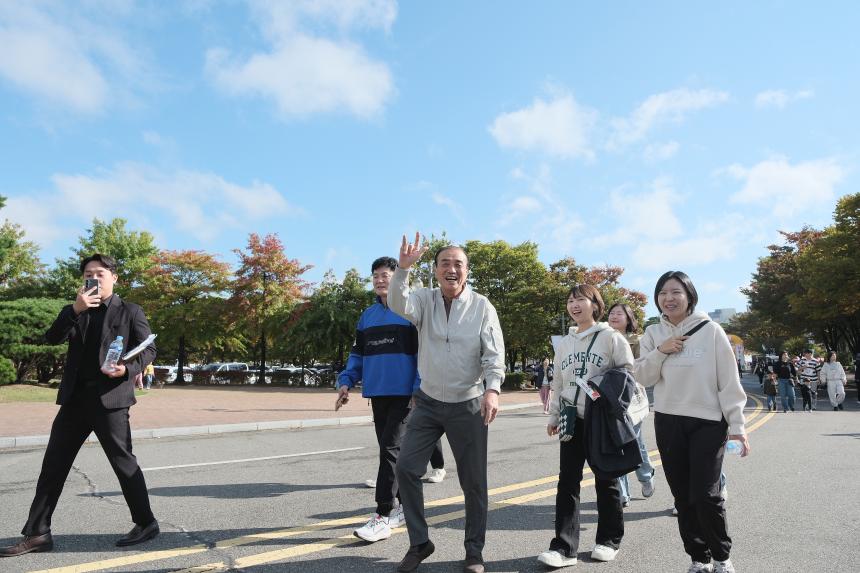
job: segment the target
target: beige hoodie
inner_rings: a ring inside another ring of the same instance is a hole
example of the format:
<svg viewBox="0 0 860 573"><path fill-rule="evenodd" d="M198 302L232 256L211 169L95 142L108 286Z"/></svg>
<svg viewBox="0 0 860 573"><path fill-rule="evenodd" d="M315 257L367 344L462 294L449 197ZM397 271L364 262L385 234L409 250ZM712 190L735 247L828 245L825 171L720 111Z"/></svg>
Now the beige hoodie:
<svg viewBox="0 0 860 573"><path fill-rule="evenodd" d="M728 338L720 325L710 321L686 341L681 352L668 355L661 352L657 347L671 337L682 335L704 320L709 320L705 313L695 311L676 327L663 316L660 323L648 326L640 342L642 352L635 364L634 378L645 387L654 386L654 410L661 413L719 421L724 417L728 421L730 434L745 434L745 420L743 412L747 397L740 383L735 356Z"/></svg>
<svg viewBox="0 0 860 573"><path fill-rule="evenodd" d="M624 336L604 322L599 322L579 334L574 326L570 328L569 334L563 337L556 347L554 361L555 375L551 385L554 398L550 403L550 417L548 422L549 426L557 426L559 419L559 397L573 403L577 387L575 380L585 360L585 376L580 376L586 380L601 374L614 367L620 367L632 371L634 361L630 346ZM583 419L586 396L581 390L577 402L577 416ZM588 356L584 356L595 332L599 332Z"/></svg>

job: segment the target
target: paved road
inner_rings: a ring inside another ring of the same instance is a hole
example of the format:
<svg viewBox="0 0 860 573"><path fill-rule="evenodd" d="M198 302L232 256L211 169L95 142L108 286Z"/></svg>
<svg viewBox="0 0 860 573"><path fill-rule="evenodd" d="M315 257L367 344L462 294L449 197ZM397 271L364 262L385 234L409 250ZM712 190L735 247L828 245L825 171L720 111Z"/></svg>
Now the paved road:
<svg viewBox="0 0 860 573"><path fill-rule="evenodd" d="M376 453L371 426L266 432L140 441L136 446L164 534L146 546L120 551L112 543L130 527L128 512L106 460L97 445L84 447L68 482L54 520L55 552L0 561L0 570L8 573L23 571L217 571L272 572L391 571L409 544L403 528L387 540L369 546L351 536L352 529L366 520L373 506L373 493L361 484L374 472ZM729 520L735 543L733 558L740 571L857 571L860 563L851 547L860 523L860 506L855 486L860 470L860 414L853 389L845 412L770 414L757 409L755 397L748 403L753 455L745 459L729 458L724 466L729 479ZM544 434L545 417L537 409L503 413L491 428L489 480L492 489L487 548L488 571L544 571L533 557L547 546L552 535L558 445ZM632 571L657 572L686 570L687 560L680 543L667 486L659 469L657 491L650 500L635 499L625 515L627 532L616 562L603 564L589 561L596 518L593 486L585 485L581 563L571 570L611 572ZM448 454L449 479L424 486L437 552L419 570L428 573L461 571L463 518L455 467ZM0 453L0 543L14 540L30 502L43 451L38 449ZM651 417L646 422L646 442L655 450ZM752 396L758 383L746 385Z"/></svg>

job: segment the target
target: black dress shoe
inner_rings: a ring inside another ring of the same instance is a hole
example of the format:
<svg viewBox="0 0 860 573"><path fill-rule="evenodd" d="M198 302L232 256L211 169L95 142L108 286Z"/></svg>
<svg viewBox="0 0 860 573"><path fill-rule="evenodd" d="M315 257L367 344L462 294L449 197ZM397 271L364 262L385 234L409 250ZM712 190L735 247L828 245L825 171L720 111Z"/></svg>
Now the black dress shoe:
<svg viewBox="0 0 860 573"><path fill-rule="evenodd" d="M464 573L484 573L485 569L483 560L481 556L470 556L465 559L463 569Z"/></svg>
<svg viewBox="0 0 860 573"><path fill-rule="evenodd" d="M396 569L397 573L410 573L416 570L422 561L431 555L435 551L435 547L429 539L426 543L416 546L411 546L407 553Z"/></svg>
<svg viewBox="0 0 860 573"><path fill-rule="evenodd" d="M11 557L33 552L47 552L53 550L53 541L51 533L50 532L36 536L25 536L23 540L16 544L11 546L0 548L0 557Z"/></svg>
<svg viewBox="0 0 860 573"><path fill-rule="evenodd" d="M131 546L150 540L157 536L160 532L159 526L157 520L154 520L147 526L143 528L136 524L129 533L116 542L116 546L120 547Z"/></svg>

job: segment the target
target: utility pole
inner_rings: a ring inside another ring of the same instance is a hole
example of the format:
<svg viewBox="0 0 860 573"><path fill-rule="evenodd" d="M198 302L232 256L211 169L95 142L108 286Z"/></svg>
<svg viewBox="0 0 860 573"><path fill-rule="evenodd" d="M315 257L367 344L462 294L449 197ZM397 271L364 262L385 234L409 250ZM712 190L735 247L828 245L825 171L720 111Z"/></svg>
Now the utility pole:
<svg viewBox="0 0 860 573"><path fill-rule="evenodd" d="M265 384L266 343L265 322L267 310L267 271L262 271L263 291L263 302L261 326L261 360L258 375L258 384Z"/></svg>

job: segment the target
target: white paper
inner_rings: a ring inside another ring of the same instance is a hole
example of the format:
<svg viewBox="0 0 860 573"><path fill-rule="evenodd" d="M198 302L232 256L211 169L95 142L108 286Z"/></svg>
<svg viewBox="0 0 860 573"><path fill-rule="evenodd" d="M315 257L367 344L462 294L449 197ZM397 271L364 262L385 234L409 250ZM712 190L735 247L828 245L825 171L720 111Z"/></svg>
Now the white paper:
<svg viewBox="0 0 860 573"><path fill-rule="evenodd" d="M143 351L147 347L154 341L158 334L150 334L147 338L136 347L125 354L121 359L123 361L127 361L131 358L133 358Z"/></svg>

